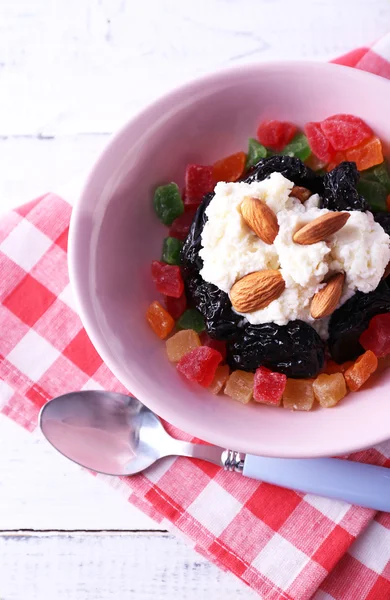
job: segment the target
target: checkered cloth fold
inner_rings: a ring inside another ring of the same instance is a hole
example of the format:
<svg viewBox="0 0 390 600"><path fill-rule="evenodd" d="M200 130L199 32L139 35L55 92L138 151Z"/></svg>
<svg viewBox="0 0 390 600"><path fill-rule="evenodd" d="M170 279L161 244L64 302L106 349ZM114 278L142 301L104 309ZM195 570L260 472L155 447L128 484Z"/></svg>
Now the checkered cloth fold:
<svg viewBox="0 0 390 600"><path fill-rule="evenodd" d="M165 527L184 534L196 550L222 568L231 571L266 600L386 600L390 597L390 516L340 502L279 488L225 472L213 465L195 460L178 458L162 460L145 473L129 478L106 479L131 502ZM67 239L71 206L55 194L47 194L12 212L0 220L0 411L31 432L36 428L39 409L52 397L76 389L102 389L127 392L106 367L92 346L77 315L67 273ZM379 74L390 79L390 39L389 35L369 49L359 49L335 61ZM390 442L356 454L351 459L390 467ZM167 424L170 432L178 438L192 440L190 436Z"/></svg>

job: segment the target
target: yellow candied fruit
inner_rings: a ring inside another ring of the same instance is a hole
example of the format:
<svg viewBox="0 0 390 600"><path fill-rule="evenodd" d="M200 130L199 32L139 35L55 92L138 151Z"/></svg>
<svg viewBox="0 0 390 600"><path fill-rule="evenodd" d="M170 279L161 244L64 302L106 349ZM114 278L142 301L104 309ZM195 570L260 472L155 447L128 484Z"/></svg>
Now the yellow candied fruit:
<svg viewBox="0 0 390 600"><path fill-rule="evenodd" d="M254 375L255 374L240 370L235 370L230 376L225 387L224 393L233 399L242 403L245 404L249 403L253 396L254 379Z"/></svg>
<svg viewBox="0 0 390 600"><path fill-rule="evenodd" d="M335 406L341 399L345 397L347 393L347 389L344 377L342 373L336 373L332 374L320 374L313 383L313 389L315 397L321 406L326 408Z"/></svg>
<svg viewBox="0 0 390 600"><path fill-rule="evenodd" d="M166 349L169 361L178 363L183 356L192 350L201 345L199 336L193 329L185 329L175 334L166 341Z"/></svg>
<svg viewBox="0 0 390 600"><path fill-rule="evenodd" d="M312 380L304 379L287 379L286 386L283 395L283 407L287 409L301 411L308 411L312 408L314 401L313 383Z"/></svg>

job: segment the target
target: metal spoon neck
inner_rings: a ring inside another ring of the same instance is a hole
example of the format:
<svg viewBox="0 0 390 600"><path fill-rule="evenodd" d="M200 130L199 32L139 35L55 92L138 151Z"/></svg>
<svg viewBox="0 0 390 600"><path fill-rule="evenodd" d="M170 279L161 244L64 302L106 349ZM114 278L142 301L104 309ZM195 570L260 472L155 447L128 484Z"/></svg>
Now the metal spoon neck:
<svg viewBox="0 0 390 600"><path fill-rule="evenodd" d="M222 468L227 471L242 472L244 466L245 454L233 450L225 449L221 447L202 444L196 444L174 440L174 443L170 449L172 454L194 458L196 458L210 462Z"/></svg>

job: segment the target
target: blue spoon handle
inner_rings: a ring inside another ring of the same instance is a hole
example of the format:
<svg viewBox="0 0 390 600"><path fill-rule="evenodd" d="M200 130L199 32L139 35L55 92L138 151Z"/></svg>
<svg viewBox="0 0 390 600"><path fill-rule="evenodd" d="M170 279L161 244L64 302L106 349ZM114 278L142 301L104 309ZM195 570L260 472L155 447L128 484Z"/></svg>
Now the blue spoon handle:
<svg viewBox="0 0 390 600"><path fill-rule="evenodd" d="M303 492L314 494L345 501L353 504L377 510L390 511L390 469L353 462L347 460L327 458L309 459L288 459L268 458L246 455L244 463L243 474L244 476Z"/></svg>

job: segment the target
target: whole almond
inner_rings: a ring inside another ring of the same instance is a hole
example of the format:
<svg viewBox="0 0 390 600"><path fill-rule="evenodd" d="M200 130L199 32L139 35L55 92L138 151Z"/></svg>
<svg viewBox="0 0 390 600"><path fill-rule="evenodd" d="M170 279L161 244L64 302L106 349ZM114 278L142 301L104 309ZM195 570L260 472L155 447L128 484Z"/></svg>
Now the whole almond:
<svg viewBox="0 0 390 600"><path fill-rule="evenodd" d="M312 195L311 191L304 187L300 186L294 186L291 191L289 195L289 196L294 197L301 201L301 202L305 202Z"/></svg>
<svg viewBox="0 0 390 600"><path fill-rule="evenodd" d="M342 292L345 279L345 273L339 273L332 276L321 290L315 294L311 302L310 310L312 318L317 319L331 315L339 303Z"/></svg>
<svg viewBox="0 0 390 600"><path fill-rule="evenodd" d="M241 204L241 213L245 222L260 239L267 244L273 244L279 230L277 218L275 214L267 205L263 200L252 197L246 197Z"/></svg>
<svg viewBox="0 0 390 600"><path fill-rule="evenodd" d="M293 236L293 241L298 244L305 245L310 245L325 240L338 231L346 224L350 216L349 212L336 212L332 211L319 217L308 223L297 231Z"/></svg>
<svg viewBox="0 0 390 600"><path fill-rule="evenodd" d="M285 283L281 274L278 270L263 270L248 274L236 282L231 289L230 294L230 298L233 306L238 312L245 313L262 309L269 305L272 301L277 299L283 292L285 288Z"/></svg>

